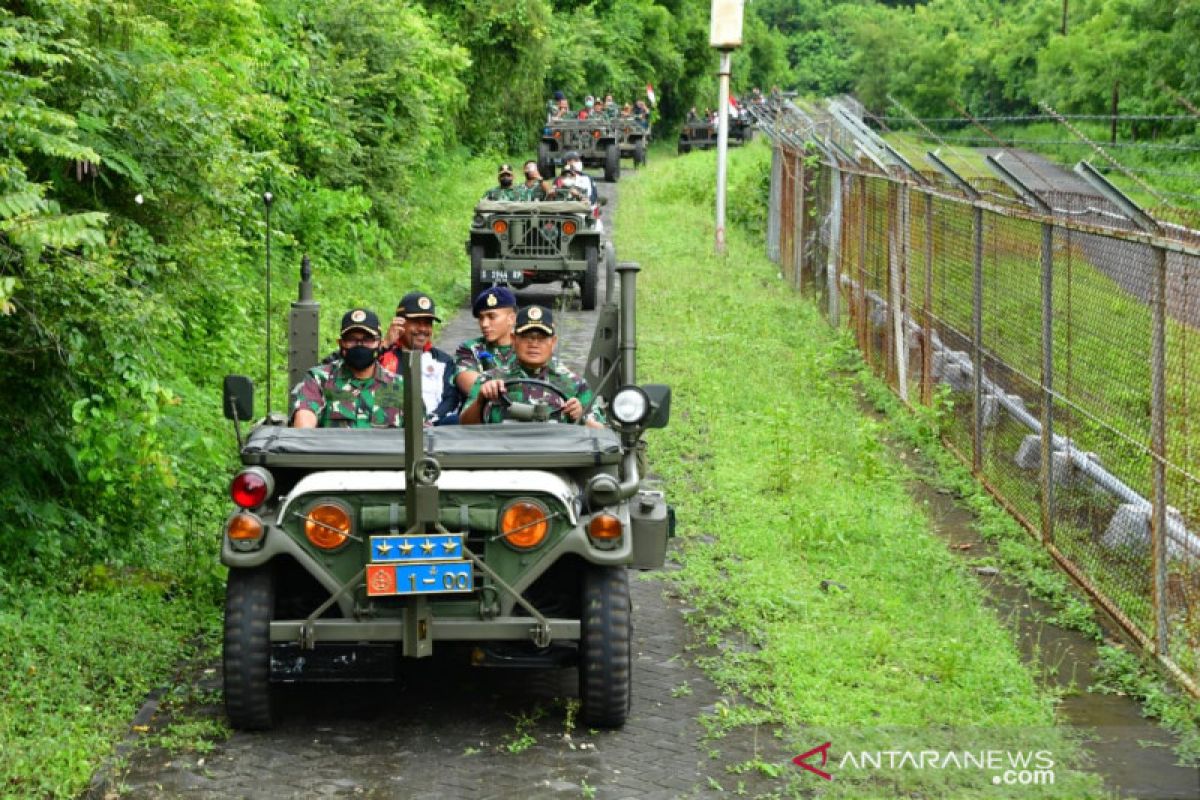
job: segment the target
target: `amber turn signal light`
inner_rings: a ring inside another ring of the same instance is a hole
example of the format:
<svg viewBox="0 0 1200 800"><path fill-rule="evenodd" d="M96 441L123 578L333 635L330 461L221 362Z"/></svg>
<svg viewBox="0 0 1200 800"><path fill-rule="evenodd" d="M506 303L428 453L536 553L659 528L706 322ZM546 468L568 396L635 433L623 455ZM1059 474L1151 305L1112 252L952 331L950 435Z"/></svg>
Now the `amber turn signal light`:
<svg viewBox="0 0 1200 800"><path fill-rule="evenodd" d="M351 521L349 512L341 505L330 503L314 506L306 515L304 529L307 539L316 547L327 550L335 549L345 543L351 530Z"/></svg>
<svg viewBox="0 0 1200 800"><path fill-rule="evenodd" d="M227 522L226 533L231 540L238 541L253 541L261 538L263 534L263 525L256 515L248 513L238 513L231 516Z"/></svg>
<svg viewBox="0 0 1200 800"><path fill-rule="evenodd" d="M546 508L537 502L523 500L512 503L503 512L500 519L499 531L505 542L518 549L530 549L542 543L549 530Z"/></svg>
<svg viewBox="0 0 1200 800"><path fill-rule="evenodd" d="M492 224L492 230L497 234L504 234L508 228L508 223L504 220L495 220Z"/></svg>
<svg viewBox="0 0 1200 800"><path fill-rule="evenodd" d="M588 526L589 537L598 541L611 542L619 539L622 534L622 525L619 518L610 514L600 514L593 517Z"/></svg>
<svg viewBox="0 0 1200 800"><path fill-rule="evenodd" d="M565 235L573 235L576 231L577 228L575 222L569 220L562 223L562 233Z"/></svg>

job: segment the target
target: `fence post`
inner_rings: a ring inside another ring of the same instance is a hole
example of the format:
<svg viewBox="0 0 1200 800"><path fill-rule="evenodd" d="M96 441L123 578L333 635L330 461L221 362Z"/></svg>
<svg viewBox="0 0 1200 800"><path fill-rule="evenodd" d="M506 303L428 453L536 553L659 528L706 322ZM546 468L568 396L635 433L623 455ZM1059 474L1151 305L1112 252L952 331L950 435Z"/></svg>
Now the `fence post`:
<svg viewBox="0 0 1200 800"><path fill-rule="evenodd" d="M1000 178L1037 212L1047 219L1042 225L1041 260L1041 286L1042 298L1041 343L1042 349L1041 382L1040 446L1041 532L1043 544L1050 545L1054 540L1054 482L1052 478L1052 453L1054 444L1053 419L1053 225L1049 218L1054 214L1051 206L994 157L989 155L984 159Z"/></svg>
<svg viewBox="0 0 1200 800"><path fill-rule="evenodd" d="M841 240L843 203L842 174L840 168L831 165L830 192L831 208L830 240L826 272L827 290L829 294L828 302L829 322L835 328L839 326L838 312L837 279Z"/></svg>
<svg viewBox="0 0 1200 800"><path fill-rule="evenodd" d="M772 262L779 263L780 255L780 201L782 193L782 146L777 144L772 149L770 192L768 208L767 243L767 255Z"/></svg>
<svg viewBox="0 0 1200 800"><path fill-rule="evenodd" d="M866 360L870 362L871 354L870 341L868 337L868 318L866 305L866 268L867 250L869 241L868 202L868 177L864 174L860 174L859 222L858 277L855 283L856 291L855 303L857 326L857 335L860 351L864 353Z"/></svg>
<svg viewBox="0 0 1200 800"><path fill-rule="evenodd" d="M927 406L932 405L932 347L933 325L932 321L933 265L934 248L933 239L933 195L925 191L925 229L923 306L922 367L921 402Z"/></svg>
<svg viewBox="0 0 1200 800"><path fill-rule="evenodd" d="M1151 410L1151 481L1152 485L1151 542L1151 571L1155 628L1155 650L1158 657L1169 658L1169 632L1167 623L1166 472L1165 377L1166 355L1166 252L1157 242L1152 246L1154 253L1151 280L1151 377L1152 387ZM1073 170L1117 207L1142 230L1156 237L1161 237L1162 231L1157 222L1086 162L1079 162Z"/></svg>
<svg viewBox="0 0 1200 800"><path fill-rule="evenodd" d="M793 271L793 288L799 290L802 285L802 276L805 254L805 216L807 212L806 195L806 167L804 151L799 151L797 158L796 183L794 190L794 201L796 205L794 237L795 241Z"/></svg>
<svg viewBox="0 0 1200 800"><path fill-rule="evenodd" d="M973 316L972 339L973 392L972 468L976 475L982 475L983 447L983 414L982 389L984 368L982 350L983 322L983 208L976 203L973 207L973 236L974 242L973 273Z"/></svg>

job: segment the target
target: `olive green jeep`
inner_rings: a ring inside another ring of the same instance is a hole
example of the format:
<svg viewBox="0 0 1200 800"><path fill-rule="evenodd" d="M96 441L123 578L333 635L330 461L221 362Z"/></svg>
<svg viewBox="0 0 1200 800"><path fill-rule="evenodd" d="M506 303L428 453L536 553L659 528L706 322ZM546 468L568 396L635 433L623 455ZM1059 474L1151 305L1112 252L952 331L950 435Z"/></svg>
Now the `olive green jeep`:
<svg viewBox="0 0 1200 800"><path fill-rule="evenodd" d="M582 309L591 311L596 305L601 271L612 267L602 253L601 236L602 227L593 207L585 201L481 201L474 209L467 248L471 261L471 296L475 297L490 285L505 284L520 288L533 284L562 281L564 286L579 285Z"/></svg>
<svg viewBox="0 0 1200 800"><path fill-rule="evenodd" d="M222 532L221 562L228 567L223 664L225 706L231 724L238 729L269 729L277 717L276 687L279 683L392 679L407 659L426 657L442 647L478 666L577 667L582 717L588 726L620 727L629 713L632 662L629 570L660 568L674 519L662 493L643 481L642 444L644 431L668 424L670 388L635 383L634 264L623 264L620 303L604 305L585 372L611 422L603 429L559 423L547 402L512 403L506 424L425 428L422 423L420 379L404 381L405 427L393 429L294 429L277 413L266 415L243 438L242 423L253 417L253 385L243 376L226 377L223 409L237 430L242 466L230 484L233 507ZM317 359L317 307L306 279L291 314L289 374L294 384ZM407 376L420 375L419 353L403 363Z"/></svg>
<svg viewBox="0 0 1200 800"><path fill-rule="evenodd" d="M538 165L540 174L546 178L554 177L567 152L578 151L584 167L602 167L604 171L604 180L611 183L619 181L621 151L617 121L597 117L589 120L550 120L544 128L538 150Z"/></svg>

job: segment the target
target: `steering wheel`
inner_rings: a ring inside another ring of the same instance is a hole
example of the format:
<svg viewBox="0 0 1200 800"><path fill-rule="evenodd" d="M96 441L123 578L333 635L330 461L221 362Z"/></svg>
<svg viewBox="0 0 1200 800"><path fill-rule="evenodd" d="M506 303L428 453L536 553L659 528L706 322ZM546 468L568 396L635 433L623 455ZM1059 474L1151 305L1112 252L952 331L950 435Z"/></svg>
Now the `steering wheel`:
<svg viewBox="0 0 1200 800"><path fill-rule="evenodd" d="M506 390L511 386L522 384L541 387L552 392L560 398L564 404L569 399L563 390L548 381L529 378L513 378L504 380L504 386ZM482 410L482 416L485 421L490 414L493 405L497 403L506 408L512 405L512 401L505 391L497 401L488 400ZM549 411L549 417L562 417L562 406Z"/></svg>

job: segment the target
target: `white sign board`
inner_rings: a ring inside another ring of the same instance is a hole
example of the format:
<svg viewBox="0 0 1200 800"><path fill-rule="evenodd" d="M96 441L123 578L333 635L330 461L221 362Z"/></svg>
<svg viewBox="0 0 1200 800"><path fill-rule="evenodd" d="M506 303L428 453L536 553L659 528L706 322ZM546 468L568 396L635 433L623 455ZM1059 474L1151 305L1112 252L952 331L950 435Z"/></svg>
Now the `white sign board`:
<svg viewBox="0 0 1200 800"><path fill-rule="evenodd" d="M738 47L742 44L743 14L743 0L712 0L710 26L710 46L719 49L730 49Z"/></svg>

